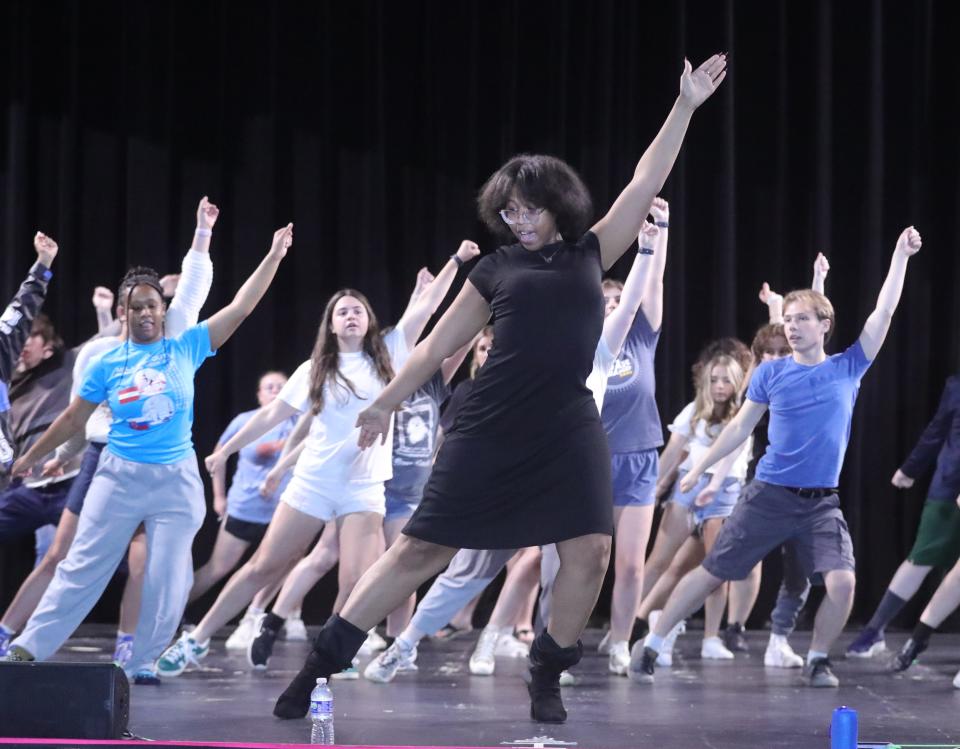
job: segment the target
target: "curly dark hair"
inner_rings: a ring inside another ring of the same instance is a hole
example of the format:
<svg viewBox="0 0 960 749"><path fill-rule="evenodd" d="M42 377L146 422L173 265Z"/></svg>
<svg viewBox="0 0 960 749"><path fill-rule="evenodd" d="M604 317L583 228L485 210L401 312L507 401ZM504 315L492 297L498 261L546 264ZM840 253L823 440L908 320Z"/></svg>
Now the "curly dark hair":
<svg viewBox="0 0 960 749"><path fill-rule="evenodd" d="M719 356L728 356L736 360L744 372L748 371L752 363L753 359L750 349L741 341L734 337L722 337L709 343L701 350L696 361L692 367L691 371L694 388L698 387L704 368L715 358Z"/></svg>
<svg viewBox="0 0 960 749"><path fill-rule="evenodd" d="M134 266L129 269L121 280L117 292L117 299L118 305L126 306L129 294L135 286L143 284L150 286L158 292L163 299L163 293L158 272L152 268L144 266Z"/></svg>
<svg viewBox="0 0 960 749"><path fill-rule="evenodd" d="M777 337L782 338L786 343L786 335L782 324L773 323L761 326L757 331L751 345L751 350L753 354L756 366L763 362L763 355L765 351L772 347L772 341Z"/></svg>
<svg viewBox="0 0 960 749"><path fill-rule="evenodd" d="M339 300L348 296L357 299L365 308L369 319L368 329L363 341L363 352L369 356L380 379L384 384L388 384L394 376L390 355L383 340L383 332L380 331L377 319L367 298L356 290L345 288L336 292L327 303L311 357L311 366L309 392L313 413L318 414L322 411L324 404L324 385L329 383L332 391L339 385L339 392L348 391L354 395L358 395L352 382L339 372L339 347L337 339L333 332L332 323L334 308Z"/></svg>
<svg viewBox="0 0 960 749"><path fill-rule="evenodd" d="M514 236L499 214L514 193L527 205L549 210L556 220L558 230L566 241L576 241L588 230L593 214L592 201L588 190L575 170L562 160L549 155L521 154L513 157L492 175L480 190L477 200L479 217L495 236L510 239Z"/></svg>

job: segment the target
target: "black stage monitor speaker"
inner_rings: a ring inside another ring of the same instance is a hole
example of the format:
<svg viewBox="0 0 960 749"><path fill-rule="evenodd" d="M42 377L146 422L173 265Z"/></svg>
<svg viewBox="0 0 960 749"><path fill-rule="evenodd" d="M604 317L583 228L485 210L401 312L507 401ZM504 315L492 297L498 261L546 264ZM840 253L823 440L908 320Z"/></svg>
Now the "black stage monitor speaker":
<svg viewBox="0 0 960 749"><path fill-rule="evenodd" d="M0 737L99 739L120 738L126 729L129 715L129 685L123 670L112 664L62 663L0 663Z"/></svg>

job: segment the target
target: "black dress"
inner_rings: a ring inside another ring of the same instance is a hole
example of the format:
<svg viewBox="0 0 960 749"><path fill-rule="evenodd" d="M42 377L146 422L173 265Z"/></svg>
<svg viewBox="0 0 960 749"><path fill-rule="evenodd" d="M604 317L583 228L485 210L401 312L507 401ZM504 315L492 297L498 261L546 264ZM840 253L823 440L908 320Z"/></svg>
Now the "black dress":
<svg viewBox="0 0 960 749"><path fill-rule="evenodd" d="M560 541L592 533L612 534L612 497L609 449L596 404L585 382L591 370L603 323L600 252L597 237L589 231L578 243L556 242L534 253L515 243L481 259L468 278L490 305L494 316L494 343L439 452L420 505L403 531L422 540L458 548L485 549L517 548Z"/></svg>

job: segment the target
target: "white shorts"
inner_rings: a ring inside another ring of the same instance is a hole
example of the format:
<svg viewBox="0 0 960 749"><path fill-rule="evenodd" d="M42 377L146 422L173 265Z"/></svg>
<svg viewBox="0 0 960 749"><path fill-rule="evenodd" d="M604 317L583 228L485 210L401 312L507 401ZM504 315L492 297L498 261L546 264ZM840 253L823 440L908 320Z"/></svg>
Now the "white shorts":
<svg viewBox="0 0 960 749"><path fill-rule="evenodd" d="M347 482L341 489L329 486L320 488L312 486L301 480L295 474L281 496L280 501L297 510L327 522L339 517L358 512L373 512L383 516L385 512L385 501L384 482L365 480Z"/></svg>

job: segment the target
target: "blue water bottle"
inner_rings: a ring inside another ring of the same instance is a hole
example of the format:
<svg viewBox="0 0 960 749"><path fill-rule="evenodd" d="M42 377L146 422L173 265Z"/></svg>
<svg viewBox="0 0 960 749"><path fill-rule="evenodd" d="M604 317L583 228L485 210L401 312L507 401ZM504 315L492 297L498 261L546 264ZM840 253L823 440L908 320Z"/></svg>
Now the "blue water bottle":
<svg viewBox="0 0 960 749"><path fill-rule="evenodd" d="M858 741L858 720L857 711L842 705L833 711L830 733L831 741L831 749L857 749Z"/></svg>

